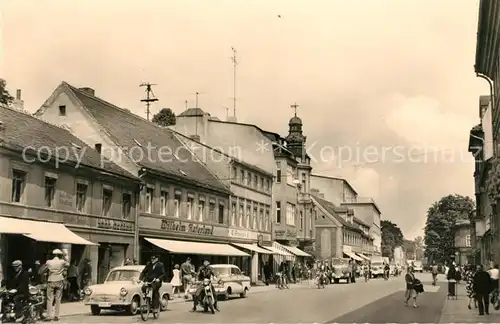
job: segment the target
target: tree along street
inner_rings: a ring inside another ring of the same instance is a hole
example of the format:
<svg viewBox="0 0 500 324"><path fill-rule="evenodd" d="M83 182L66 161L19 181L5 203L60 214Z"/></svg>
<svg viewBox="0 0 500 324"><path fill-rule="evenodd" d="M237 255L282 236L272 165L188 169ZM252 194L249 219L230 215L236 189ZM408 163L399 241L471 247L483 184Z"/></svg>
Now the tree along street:
<svg viewBox="0 0 500 324"><path fill-rule="evenodd" d="M446 289L442 286L435 293L430 290L425 293L419 301L420 308L404 307L404 277L400 276L386 281L382 279L376 279L366 282L359 280L354 284L344 284L328 285L326 289L321 289L305 287L300 289L284 290L275 290L259 293L251 294L245 299L233 299L220 303L221 312L214 315L200 312L190 313L191 303L170 304L168 311L161 313L160 318L153 322L176 322L205 323L209 322L226 323L269 323L288 322L292 323L305 322L323 323L328 322L438 322L445 298ZM60 319L65 323L137 323L141 319L137 316L128 316L109 312L99 316L71 316ZM431 279L427 273L418 277L428 286Z"/></svg>

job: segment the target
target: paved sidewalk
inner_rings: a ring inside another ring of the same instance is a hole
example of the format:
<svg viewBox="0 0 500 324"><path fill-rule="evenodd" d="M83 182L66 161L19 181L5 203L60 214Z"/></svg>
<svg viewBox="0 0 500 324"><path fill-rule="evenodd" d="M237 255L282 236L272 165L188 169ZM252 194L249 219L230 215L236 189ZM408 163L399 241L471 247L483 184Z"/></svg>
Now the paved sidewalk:
<svg viewBox="0 0 500 324"><path fill-rule="evenodd" d="M475 309L471 302L472 309L468 310L468 299L465 288L465 284L457 285L457 300L449 299L445 300L445 301L439 323L500 323L500 311L496 311L490 306L490 315L479 316L477 308Z"/></svg>
<svg viewBox="0 0 500 324"><path fill-rule="evenodd" d="M79 315L85 315L90 314L89 306L85 306L82 302L74 302L70 303L65 303L61 305L60 313L60 317L74 316ZM267 286L252 286L248 294L260 293L269 291L276 290L276 288L274 284ZM309 288L307 281L302 283L294 284L290 285L291 290L292 289ZM189 302L192 300L186 300L183 298L179 298L175 297L175 298L169 301L169 304L173 304L180 303Z"/></svg>

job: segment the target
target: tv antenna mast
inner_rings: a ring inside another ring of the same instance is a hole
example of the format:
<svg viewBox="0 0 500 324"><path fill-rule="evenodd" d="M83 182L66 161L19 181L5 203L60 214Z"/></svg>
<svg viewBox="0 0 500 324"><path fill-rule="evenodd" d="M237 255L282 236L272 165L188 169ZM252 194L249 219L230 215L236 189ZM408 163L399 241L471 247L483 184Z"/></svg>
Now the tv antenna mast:
<svg viewBox="0 0 500 324"><path fill-rule="evenodd" d="M238 63L236 55L237 52L235 48L233 47L231 47L232 53L233 51L233 56L231 56L231 60L233 63L233 116L236 117L236 77L237 67Z"/></svg>
<svg viewBox="0 0 500 324"><path fill-rule="evenodd" d="M144 87L146 88L145 93L146 91L146 97L145 99L141 99L141 102L145 102L146 104L146 111L147 119L149 122L150 112L150 107L151 103L156 102L158 101L153 92L151 87L157 84L143 83L139 85L141 86L139 87Z"/></svg>

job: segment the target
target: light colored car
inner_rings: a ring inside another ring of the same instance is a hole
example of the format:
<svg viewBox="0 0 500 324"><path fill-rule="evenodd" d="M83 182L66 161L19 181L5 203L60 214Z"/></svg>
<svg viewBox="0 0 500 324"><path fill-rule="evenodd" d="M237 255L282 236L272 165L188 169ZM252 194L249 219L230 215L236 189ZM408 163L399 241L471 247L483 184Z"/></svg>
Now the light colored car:
<svg viewBox="0 0 500 324"><path fill-rule="evenodd" d="M114 268L110 271L104 283L90 286L85 289L84 305L90 306L92 315L99 315L102 309L117 310L123 310L132 315L137 314L142 301L142 294L141 289L142 285L139 281L140 275L145 266L141 265L135 265L131 266L122 266ZM160 290L161 310L163 311L167 309L169 299L172 292L172 284L163 282L162 286Z"/></svg>
<svg viewBox="0 0 500 324"><path fill-rule="evenodd" d="M226 264L215 264L210 266L219 282L212 282L217 297L224 299L228 299L232 295L239 294L240 298L245 298L247 293L250 289L251 286L249 277L245 275L241 271L236 265ZM193 279L189 289L190 295L195 293L199 283Z"/></svg>

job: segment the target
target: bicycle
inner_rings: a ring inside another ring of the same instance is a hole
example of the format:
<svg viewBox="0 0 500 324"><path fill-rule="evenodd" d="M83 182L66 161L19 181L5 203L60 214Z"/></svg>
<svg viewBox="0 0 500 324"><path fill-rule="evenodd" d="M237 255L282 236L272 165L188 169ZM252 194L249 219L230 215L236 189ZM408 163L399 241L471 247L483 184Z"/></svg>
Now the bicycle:
<svg viewBox="0 0 500 324"><path fill-rule="evenodd" d="M287 284L286 276L283 274L278 272L277 274L276 272L276 278L277 276L276 283L276 288L281 289L289 289L288 282Z"/></svg>
<svg viewBox="0 0 500 324"><path fill-rule="evenodd" d="M155 318L156 320L159 316L160 310L158 309L154 309L153 306L153 291L152 284L151 282L148 282L144 283L145 288L146 286L145 292L143 295L143 301L140 308L141 309L140 313L142 321L147 321L149 317L149 313L152 312L154 320Z"/></svg>

